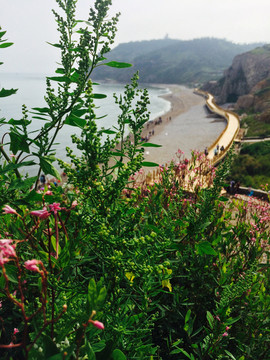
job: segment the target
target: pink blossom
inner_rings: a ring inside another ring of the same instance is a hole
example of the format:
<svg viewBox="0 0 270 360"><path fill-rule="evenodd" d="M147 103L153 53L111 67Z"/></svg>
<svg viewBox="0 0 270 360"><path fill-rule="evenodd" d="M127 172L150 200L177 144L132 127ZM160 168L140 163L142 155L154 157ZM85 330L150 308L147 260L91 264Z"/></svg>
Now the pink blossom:
<svg viewBox="0 0 270 360"><path fill-rule="evenodd" d="M6 263L8 262L10 257L14 257L16 256L15 247L16 245L11 243L13 243L13 240L9 239L1 239L0 242L0 265L2 266Z"/></svg>
<svg viewBox="0 0 270 360"><path fill-rule="evenodd" d="M75 208L78 204L77 200L74 200L72 203L71 207L72 209Z"/></svg>
<svg viewBox="0 0 270 360"><path fill-rule="evenodd" d="M0 301L0 308L2 308L2 301Z"/></svg>
<svg viewBox="0 0 270 360"><path fill-rule="evenodd" d="M36 216L43 220L43 219L47 219L50 215L50 211L49 213L46 209L41 209L43 210L37 210L30 212L31 215Z"/></svg>
<svg viewBox="0 0 270 360"><path fill-rule="evenodd" d="M229 326L226 326L226 331L227 331L231 328Z"/></svg>
<svg viewBox="0 0 270 360"><path fill-rule="evenodd" d="M222 335L223 337L227 337L228 335L227 331L226 333L225 331Z"/></svg>
<svg viewBox="0 0 270 360"><path fill-rule="evenodd" d="M15 210L8 205L5 205L3 209L3 213L8 214L17 214L16 210Z"/></svg>
<svg viewBox="0 0 270 360"><path fill-rule="evenodd" d="M57 211L61 210L60 203L54 203L49 205L51 211L55 212L53 213L56 214L57 212Z"/></svg>
<svg viewBox="0 0 270 360"><path fill-rule="evenodd" d="M28 270L36 272L39 272L39 268L37 266L40 262L39 260L33 259L31 260L29 260L24 263L25 268Z"/></svg>
<svg viewBox="0 0 270 360"><path fill-rule="evenodd" d="M45 192L45 195L53 195L52 191L49 190Z"/></svg>
<svg viewBox="0 0 270 360"><path fill-rule="evenodd" d="M19 332L18 328L14 328L13 333L14 335L18 333Z"/></svg>
<svg viewBox="0 0 270 360"><path fill-rule="evenodd" d="M103 323L96 320L97 321L91 321L92 324L99 329L104 330L104 324Z"/></svg>

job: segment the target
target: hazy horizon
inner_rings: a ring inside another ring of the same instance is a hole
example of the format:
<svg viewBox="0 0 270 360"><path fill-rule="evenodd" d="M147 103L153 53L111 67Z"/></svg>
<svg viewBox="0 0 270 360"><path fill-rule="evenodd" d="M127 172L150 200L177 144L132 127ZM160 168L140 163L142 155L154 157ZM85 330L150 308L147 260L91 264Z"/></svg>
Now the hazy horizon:
<svg viewBox="0 0 270 360"><path fill-rule="evenodd" d="M270 43L270 23L268 18L270 10L270 0L221 0L217 1L213 0L161 0L113 0L109 15L121 12L115 44L138 41L164 39L167 35L170 39L183 40L192 40L200 38L211 37L222 39L238 44L251 43ZM59 59L59 50L50 46L45 42L58 43L58 35L51 8L58 9L57 3L53 0L0 0L1 11L0 18L0 25L6 33L6 38L15 44L11 47L6 49L1 49L0 58L4 63L0 68L0 72L51 73L56 67L56 63ZM77 0L77 19L87 19L89 6L94 4L94 0Z"/></svg>

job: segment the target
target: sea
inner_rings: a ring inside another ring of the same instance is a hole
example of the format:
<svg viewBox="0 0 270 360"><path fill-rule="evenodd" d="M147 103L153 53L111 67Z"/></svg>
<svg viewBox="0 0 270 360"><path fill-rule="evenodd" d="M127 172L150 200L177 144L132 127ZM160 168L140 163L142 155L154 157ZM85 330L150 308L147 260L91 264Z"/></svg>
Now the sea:
<svg viewBox="0 0 270 360"><path fill-rule="evenodd" d="M0 89L3 87L7 89L13 88L18 90L16 94L5 98L0 98L0 118L4 117L7 119L21 119L21 113L22 105L25 104L30 112L32 107L41 107L46 106L44 98L46 91L46 76L42 74L36 74L8 73L0 72ZM187 149L198 149L204 144L211 144L224 128L224 124L218 122L214 124L211 119L206 120L206 114L203 106L198 106L191 109L192 116L188 116L189 112L183 115L182 121L183 125L183 137L184 151ZM96 111L97 117L103 117L97 121L97 127L111 128L117 124L117 117L121 111L115 103L113 93L118 96L123 95L125 89L123 84L101 83L98 85L94 85L94 93L105 94L106 99L95 99ZM165 100L161 96L171 93L169 88L141 84L140 88L147 88L149 93L150 103L148 107L150 114L150 121L163 115L170 110L171 105L169 101ZM80 154L71 141L71 134L80 134L80 129L69 125L65 125L56 140L57 145L55 146L57 157L67 161L65 148L68 146L73 149L75 154ZM31 126L31 131L35 131L44 123L39 120L33 119ZM6 130L4 127L0 128L0 138ZM194 133L203 134L203 136L194 137ZM179 141L181 148L181 137ZM206 121L208 127L206 129Z"/></svg>

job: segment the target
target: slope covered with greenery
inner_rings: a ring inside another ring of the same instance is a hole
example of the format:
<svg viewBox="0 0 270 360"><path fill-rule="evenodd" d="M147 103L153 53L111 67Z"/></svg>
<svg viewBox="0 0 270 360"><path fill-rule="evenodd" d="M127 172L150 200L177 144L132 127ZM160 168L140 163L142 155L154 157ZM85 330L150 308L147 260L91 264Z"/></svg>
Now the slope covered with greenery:
<svg viewBox="0 0 270 360"><path fill-rule="evenodd" d="M232 165L231 177L237 181L240 181L241 185L243 186L255 188L260 188L262 185L270 183L270 141L265 141L252 144L244 144L241 148L240 153L235 159Z"/></svg>
<svg viewBox="0 0 270 360"><path fill-rule="evenodd" d="M113 80L119 82L127 82L134 71L139 71L141 81L144 83L165 83L188 84L202 83L211 80L216 80L221 77L223 72L231 63L235 55L254 49L259 44L238 45L225 40L212 38L203 38L187 41L168 39L134 42L119 45L108 54L107 58L119 61L126 61L133 64L133 68L121 71L99 68L94 75L94 79L107 80Z"/></svg>

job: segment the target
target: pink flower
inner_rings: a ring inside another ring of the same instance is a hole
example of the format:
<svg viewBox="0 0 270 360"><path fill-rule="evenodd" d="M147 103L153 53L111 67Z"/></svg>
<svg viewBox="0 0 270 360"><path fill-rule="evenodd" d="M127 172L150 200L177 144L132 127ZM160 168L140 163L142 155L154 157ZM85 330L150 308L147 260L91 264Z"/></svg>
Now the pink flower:
<svg viewBox="0 0 270 360"><path fill-rule="evenodd" d="M96 320L97 321L91 321L92 324L99 329L104 330L104 324L103 323Z"/></svg>
<svg viewBox="0 0 270 360"><path fill-rule="evenodd" d="M53 195L52 191L49 190L45 192L45 195Z"/></svg>
<svg viewBox="0 0 270 360"><path fill-rule="evenodd" d="M57 211L61 210L60 203L54 203L49 205L51 211L55 212L53 213L56 214L57 212Z"/></svg>
<svg viewBox="0 0 270 360"><path fill-rule="evenodd" d="M37 210L30 212L31 215L36 216L43 220L43 219L47 219L50 215L50 211L49 213L46 209L41 209L43 210Z"/></svg>
<svg viewBox="0 0 270 360"><path fill-rule="evenodd" d="M226 326L226 331L227 331L231 328L229 326Z"/></svg>
<svg viewBox="0 0 270 360"><path fill-rule="evenodd" d="M8 214L17 214L16 210L15 210L8 205L5 205L3 209L3 213Z"/></svg>
<svg viewBox="0 0 270 360"><path fill-rule="evenodd" d="M14 335L18 333L19 332L18 328L14 328L13 333Z"/></svg>
<svg viewBox="0 0 270 360"><path fill-rule="evenodd" d="M36 272L39 272L39 268L36 266L41 262L38 260L32 259L34 260L29 260L24 263L25 268L28 270Z"/></svg>
<svg viewBox="0 0 270 360"><path fill-rule="evenodd" d="M14 244L13 246L13 240L9 239L1 239L0 242L0 265L3 266L4 264L8 262L10 257L14 257L16 256L15 247L16 245Z"/></svg>
<svg viewBox="0 0 270 360"><path fill-rule="evenodd" d="M222 335L223 337L227 337L228 335L227 331L226 333L225 331Z"/></svg>
<svg viewBox="0 0 270 360"><path fill-rule="evenodd" d="M75 208L78 204L77 200L74 200L72 203L71 207L72 209Z"/></svg>

